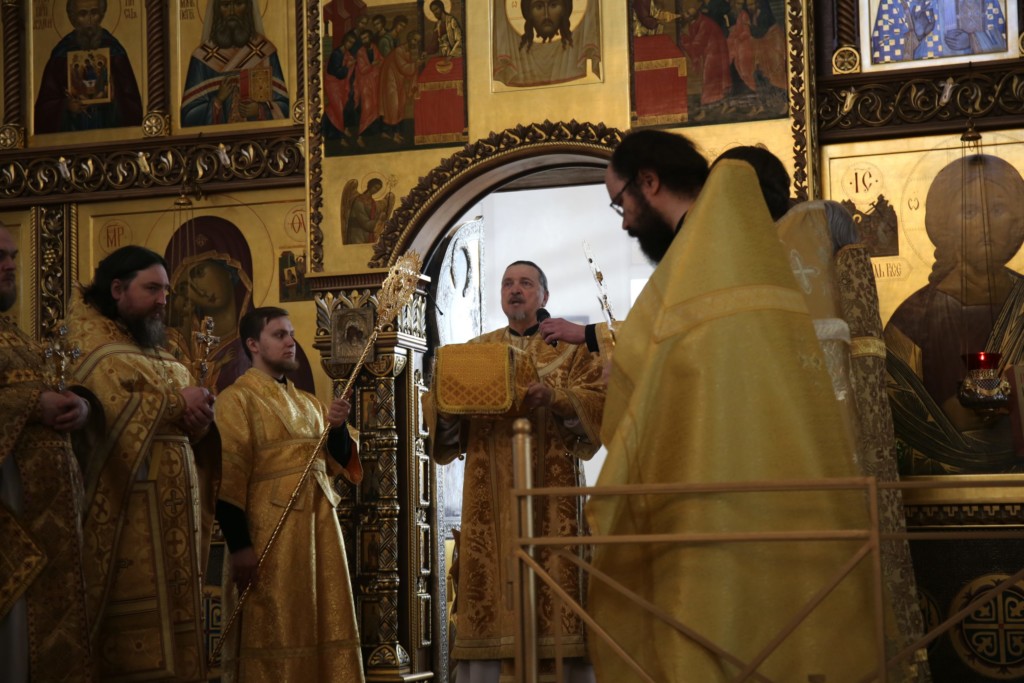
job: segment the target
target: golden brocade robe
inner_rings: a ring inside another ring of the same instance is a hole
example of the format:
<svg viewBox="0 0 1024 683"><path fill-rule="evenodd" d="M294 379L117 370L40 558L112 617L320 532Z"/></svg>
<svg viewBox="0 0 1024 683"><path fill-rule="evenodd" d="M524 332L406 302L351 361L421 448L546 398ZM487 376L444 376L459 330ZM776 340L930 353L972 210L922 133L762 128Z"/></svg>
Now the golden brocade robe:
<svg viewBox="0 0 1024 683"><path fill-rule="evenodd" d="M355 447L347 468L342 468L322 450L259 572L255 587L250 591L237 622L227 634L223 652L222 679L228 681L280 683L286 681L363 681L362 659L345 547L335 508L341 499L332 486L327 464L357 484L363 474ZM326 424L326 410L315 397L296 388L293 383L281 384L264 372L251 368L218 396L216 418L223 445L223 475L219 498L245 511L254 550L259 557L268 542ZM223 614L233 614L238 595L230 577L230 556L225 556Z"/></svg>
<svg viewBox="0 0 1024 683"><path fill-rule="evenodd" d="M833 384L835 396L852 429L858 469L864 476L875 477L881 482L899 481L895 449L895 434L886 388L885 366L886 354L874 275L867 246L860 244L846 245L834 255L824 201L811 201L798 204L777 222L779 234L814 322ZM887 611L887 649L891 656L920 638L924 628L908 541L883 540L881 559ZM880 531L890 534L907 533L902 493L899 489L878 490ZM898 681L903 670L911 666L923 667L912 659L896 666L889 676Z"/></svg>
<svg viewBox="0 0 1024 683"><path fill-rule="evenodd" d="M197 681L206 679L206 657L201 608L202 563L206 553L200 504L200 484L192 444L180 425L185 403L179 390L195 383L186 367L164 351L140 348L123 329L76 296L67 319L71 342L78 344L84 354L74 369L74 380L91 391L102 405L103 421L83 464L86 487L85 571L94 650L103 680Z"/></svg>
<svg viewBox="0 0 1024 683"><path fill-rule="evenodd" d="M719 161L668 251L618 331L601 434L609 450L597 487L633 484L810 480L857 476L848 424L842 419L811 319L763 200L753 169L741 161ZM751 662L819 590L825 589L864 541L656 543L595 546L593 565L742 661ZM862 491L591 496L586 510L594 535L792 531L869 528L866 501ZM836 681L859 681L877 667L870 562L863 560L757 670L772 681L804 681L816 673ZM733 681L742 669L667 625L596 578L590 578L589 613L657 681ZM633 671L607 647L592 637L591 654L598 681L637 681Z"/></svg>
<svg viewBox="0 0 1024 683"><path fill-rule="evenodd" d="M457 591L456 634L453 656L456 660L513 659L515 627L513 603L515 517L517 508L513 497L512 426L515 418L496 419L475 418L462 421L460 444L447 444L431 439L432 458L444 465L466 452ZM599 448L600 418L604 400L601 359L583 346L560 342L553 348L537 334L519 338L504 327L471 340L478 343L505 343L521 348L533 360L541 380L554 390L553 405L529 413L533 438L533 485L537 487L584 486L582 460L590 459ZM543 660L554 657L555 632L560 633L564 657L581 657L587 654L582 621L564 606L556 616L552 593L538 580L538 653ZM580 500L575 497L535 498L534 535L575 537L585 533ZM583 604L586 590L577 567L540 550L538 560L566 592ZM431 435L437 435L437 424L429 426ZM502 667L507 674L510 662L505 661ZM579 421L573 430L566 426Z"/></svg>
<svg viewBox="0 0 1024 683"><path fill-rule="evenodd" d="M43 354L39 346L7 319L0 316L0 435L0 466L13 457L20 481L21 511L15 511L0 503L0 621L23 595L27 600L29 639L29 674L32 681L93 681L83 580L81 523L82 483L78 464L72 455L69 437L38 422L38 400L44 386L40 369ZM5 669L0 661L0 674Z"/></svg>

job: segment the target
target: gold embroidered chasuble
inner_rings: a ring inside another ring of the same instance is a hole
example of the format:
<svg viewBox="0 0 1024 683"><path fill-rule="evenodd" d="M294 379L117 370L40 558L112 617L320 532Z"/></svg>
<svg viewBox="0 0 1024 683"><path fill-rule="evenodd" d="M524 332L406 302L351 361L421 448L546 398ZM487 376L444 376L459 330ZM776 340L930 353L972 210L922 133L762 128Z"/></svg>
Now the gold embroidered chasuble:
<svg viewBox="0 0 1024 683"><path fill-rule="evenodd" d="M227 635L223 651L222 680L277 683L284 681L363 681L362 659L344 541L335 509L340 500L328 472L342 474L355 484L363 477L355 448L347 467L342 468L322 450L262 567L237 623ZM251 368L218 396L216 420L223 444L223 476L219 498L245 511L255 554L261 555L326 424L326 409L315 397L296 388L293 383L282 384L258 369ZM230 578L230 557L225 558L223 593L224 615L233 613L238 597Z"/></svg>
<svg viewBox="0 0 1024 683"><path fill-rule="evenodd" d="M89 613L92 617L93 646L103 680L154 679L165 681L205 681L206 663L201 607L202 564L209 541L200 506L200 483L191 442L180 424L185 404L179 390L194 383L189 371L168 353L139 347L121 327L75 296L67 319L71 342L77 343L84 353L74 370L74 381L89 389L102 404L103 418L83 463L86 486L85 567Z"/></svg>
<svg viewBox="0 0 1024 683"><path fill-rule="evenodd" d="M597 485L732 482L790 479L801 480L856 476L851 437L839 411L812 323L750 166L731 160L718 162L671 246L618 331L601 434L609 451ZM820 589L824 589L862 544L858 541L595 545L593 565L743 662L750 662ZM729 493L591 497L586 510L593 534L710 533L868 528L867 504L861 492ZM859 680L875 668L870 562L862 561L758 669L772 681L798 681L822 673L830 680ZM594 577L590 579L589 612L656 681L733 681L741 669L660 621ZM638 677L610 650L592 637L590 650L598 680L631 681Z"/></svg>
<svg viewBox="0 0 1024 683"><path fill-rule="evenodd" d="M513 487L511 442L513 417L499 419L477 418L462 420L460 445L439 443L437 437L431 440L432 457L443 465L466 452L457 592L456 633L453 655L455 660L502 659L503 676L511 671L515 631L512 587L516 505L511 493ZM533 483L535 487L585 486L582 461L591 458L599 447L600 418L605 396L599 355L589 353L585 346L561 342L553 348L537 334L519 338L506 328L478 336L473 343L507 343L522 349L534 362L541 380L554 390L553 405L528 413L533 429ZM556 634L560 635L564 657L580 657L587 653L582 622L564 606L557 616L551 591L538 580L539 657L552 659ZM571 537L585 534L581 502L575 497L535 498L534 534ZM583 604L586 590L579 571L572 564L539 551L538 560L565 591ZM437 435L437 424L431 424L430 434ZM582 552L581 548L569 548L570 552Z"/></svg>
<svg viewBox="0 0 1024 683"><path fill-rule="evenodd" d="M34 681L93 681L82 566L81 506L83 493L79 466L72 453L69 437L38 422L38 399L44 387L41 371L42 349L10 321L0 315L0 447L0 468L12 458L20 480L20 511L0 505L0 622L20 598L26 598L28 614L29 676Z"/></svg>
<svg viewBox="0 0 1024 683"><path fill-rule="evenodd" d="M854 433L856 462L860 473L883 482L894 482L899 480L895 451L895 434L886 389L885 361L886 355L874 276L867 247L862 244L847 245L834 255L824 202L812 201L797 205L778 221L777 226L798 285L804 293L832 379L835 397ZM904 541L882 541L882 567L887 604L887 646L890 654L895 654L922 636L924 623L917 601L917 590L908 543ZM878 492L880 529L884 533L906 533L906 525L901 491L883 488ZM896 667L889 675L898 680L903 669L915 663L911 660Z"/></svg>

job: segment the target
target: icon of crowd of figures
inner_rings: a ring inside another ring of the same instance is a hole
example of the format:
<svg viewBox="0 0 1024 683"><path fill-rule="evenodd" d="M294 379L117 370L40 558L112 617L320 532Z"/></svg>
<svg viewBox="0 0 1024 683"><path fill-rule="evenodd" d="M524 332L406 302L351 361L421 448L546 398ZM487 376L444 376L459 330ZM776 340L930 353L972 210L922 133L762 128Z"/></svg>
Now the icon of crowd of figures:
<svg viewBox="0 0 1024 683"><path fill-rule="evenodd" d="M633 104L635 123L640 126L723 123L786 117L788 110L787 81L787 60L784 0L630 0L633 41Z"/></svg>
<svg viewBox="0 0 1024 683"><path fill-rule="evenodd" d="M324 6L324 108L323 131L327 156L399 150L463 142L467 139L464 26L464 8L462 0L433 0L427 3L401 2L369 6L361 0L333 0Z"/></svg>

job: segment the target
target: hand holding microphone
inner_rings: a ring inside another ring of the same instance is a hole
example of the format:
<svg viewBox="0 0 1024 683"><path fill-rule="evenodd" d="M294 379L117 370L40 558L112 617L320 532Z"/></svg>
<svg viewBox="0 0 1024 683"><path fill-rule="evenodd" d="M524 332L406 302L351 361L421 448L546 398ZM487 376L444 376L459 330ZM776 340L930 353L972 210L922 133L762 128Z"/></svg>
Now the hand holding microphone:
<svg viewBox="0 0 1024 683"><path fill-rule="evenodd" d="M536 318L538 326L546 320L551 319L550 313L544 308L542 307L537 310L536 314ZM557 347L557 340L553 340L548 342L552 347ZM544 336L542 333L542 337Z"/></svg>

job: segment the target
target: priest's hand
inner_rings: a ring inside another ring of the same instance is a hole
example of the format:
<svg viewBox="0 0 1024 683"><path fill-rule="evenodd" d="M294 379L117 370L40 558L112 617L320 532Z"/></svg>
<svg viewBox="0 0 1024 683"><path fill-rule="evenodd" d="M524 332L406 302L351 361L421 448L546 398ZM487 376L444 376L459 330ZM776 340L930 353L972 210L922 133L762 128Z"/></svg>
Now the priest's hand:
<svg viewBox="0 0 1024 683"><path fill-rule="evenodd" d="M59 431L73 431L81 428L86 424L89 413L89 404L85 399L69 391L62 392L44 391L40 394L39 401L40 422Z"/></svg>
<svg viewBox="0 0 1024 683"><path fill-rule="evenodd" d="M574 344L581 344L585 343L585 326L569 321L563 318L548 318L541 322L539 326L539 331L544 341L550 343L552 342L563 341Z"/></svg>
<svg viewBox="0 0 1024 683"><path fill-rule="evenodd" d="M351 406L349 402L346 398L342 397L335 400L330 404L327 415L327 420L331 427L338 427L345 423L350 412Z"/></svg>
<svg viewBox="0 0 1024 683"><path fill-rule="evenodd" d="M239 595L252 583L256 581L257 576L258 558L253 548L250 546L234 552L230 554L230 561L231 563L230 574L232 580L235 584Z"/></svg>
<svg viewBox="0 0 1024 683"><path fill-rule="evenodd" d="M531 409L549 406L552 402L554 394L552 389L542 382L530 384L527 390L524 399L524 405L527 409Z"/></svg>
<svg viewBox="0 0 1024 683"><path fill-rule="evenodd" d="M214 414L213 409L214 397L206 388L190 386L182 389L181 394L184 400L185 406L182 418L188 432L194 434L204 431L213 421Z"/></svg>

